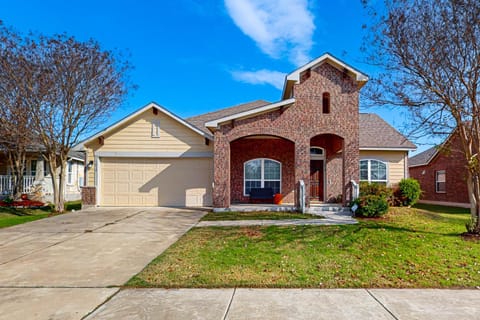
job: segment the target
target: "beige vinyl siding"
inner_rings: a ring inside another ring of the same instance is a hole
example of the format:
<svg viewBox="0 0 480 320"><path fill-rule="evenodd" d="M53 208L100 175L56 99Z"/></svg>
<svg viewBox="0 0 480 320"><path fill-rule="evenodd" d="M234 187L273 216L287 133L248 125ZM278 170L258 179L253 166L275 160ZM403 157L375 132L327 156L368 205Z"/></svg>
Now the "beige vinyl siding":
<svg viewBox="0 0 480 320"><path fill-rule="evenodd" d="M122 126L114 132L105 136L104 145L99 148L103 151L130 151L134 150L138 152L156 152L160 151L165 152L209 152L213 151L213 143L208 146L205 143L205 138L173 119L165 115L160 112L155 116L151 109L141 114ZM152 137L152 122L156 120L160 120L160 136L157 138Z"/></svg>
<svg viewBox="0 0 480 320"><path fill-rule="evenodd" d="M373 159L382 161L387 163L388 177L388 181L389 185L398 184L399 181L407 176L405 167L406 163L407 152L403 151L368 151L360 150L360 160L365 159Z"/></svg>
<svg viewBox="0 0 480 320"><path fill-rule="evenodd" d="M100 145L97 138L86 145L87 151L87 165L89 161L94 161L95 152L124 152L157 153L161 152L166 153L170 152L177 153L189 152L194 153L203 153L208 152L213 154L213 143L211 140L206 146L205 138L184 125L166 115L159 111L157 115L154 114L152 109L148 109L116 129L104 135L104 144ZM87 184L90 186L95 186L95 163L88 171ZM160 135L158 138L152 137L152 124L155 120L159 120L160 124Z"/></svg>

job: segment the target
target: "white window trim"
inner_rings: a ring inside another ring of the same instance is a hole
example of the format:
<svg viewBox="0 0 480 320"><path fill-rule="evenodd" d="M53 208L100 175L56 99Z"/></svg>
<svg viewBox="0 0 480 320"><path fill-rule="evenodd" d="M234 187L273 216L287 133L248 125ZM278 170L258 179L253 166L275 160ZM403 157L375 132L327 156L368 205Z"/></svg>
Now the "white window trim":
<svg viewBox="0 0 480 320"><path fill-rule="evenodd" d="M446 192L446 170L438 170L436 171L435 172L435 192L438 193L445 194ZM442 181L438 181L438 175L439 173L443 173L445 177L445 181L443 181L443 182L445 186L445 190L443 191L439 191L438 188L438 183Z"/></svg>
<svg viewBox="0 0 480 320"><path fill-rule="evenodd" d="M67 161L67 181L66 181L69 186L73 185L73 164L72 160L69 161Z"/></svg>
<svg viewBox="0 0 480 320"><path fill-rule="evenodd" d="M365 181L369 183L386 183L387 186L389 183L389 163L386 161L385 161L378 159L369 158L367 159L360 159L360 162L364 161L368 161L368 165L367 169L368 175L368 180L363 180L359 179L359 181ZM386 180L371 180L371 161L375 161L383 163L386 167Z"/></svg>
<svg viewBox="0 0 480 320"><path fill-rule="evenodd" d="M154 119L153 121L152 119L151 132L151 137L154 138L160 138L160 119Z"/></svg>
<svg viewBox="0 0 480 320"><path fill-rule="evenodd" d="M243 167L243 194L244 196L248 196L250 195L246 193L246 184L247 180L250 181L258 181L258 179L246 179L245 176L245 172L246 164L249 162L257 160L261 160L261 178L260 180L261 184L260 188L264 188L264 185L265 181L280 181L279 192L280 194L282 191L282 163L279 161L273 159L267 158L255 158L244 162ZM279 164L280 174L280 178L278 179L264 179L264 164L265 160L269 160L275 162Z"/></svg>

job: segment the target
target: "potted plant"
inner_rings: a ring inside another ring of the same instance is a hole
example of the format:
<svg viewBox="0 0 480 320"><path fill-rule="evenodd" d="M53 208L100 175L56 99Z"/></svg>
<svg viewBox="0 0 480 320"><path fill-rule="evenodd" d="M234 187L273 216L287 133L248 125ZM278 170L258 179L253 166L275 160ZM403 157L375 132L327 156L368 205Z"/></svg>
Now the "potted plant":
<svg viewBox="0 0 480 320"><path fill-rule="evenodd" d="M278 193L274 195L274 204L282 204L282 194Z"/></svg>

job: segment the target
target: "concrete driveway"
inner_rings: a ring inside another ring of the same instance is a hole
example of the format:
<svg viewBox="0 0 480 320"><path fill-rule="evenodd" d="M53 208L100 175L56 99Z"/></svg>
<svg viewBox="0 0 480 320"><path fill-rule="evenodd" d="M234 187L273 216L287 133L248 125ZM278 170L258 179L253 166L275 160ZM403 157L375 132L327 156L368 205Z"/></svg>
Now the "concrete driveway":
<svg viewBox="0 0 480 320"><path fill-rule="evenodd" d="M94 208L24 224L0 230L0 309L0 319L80 319L119 290L115 287L123 284L198 222L204 212L167 208Z"/></svg>

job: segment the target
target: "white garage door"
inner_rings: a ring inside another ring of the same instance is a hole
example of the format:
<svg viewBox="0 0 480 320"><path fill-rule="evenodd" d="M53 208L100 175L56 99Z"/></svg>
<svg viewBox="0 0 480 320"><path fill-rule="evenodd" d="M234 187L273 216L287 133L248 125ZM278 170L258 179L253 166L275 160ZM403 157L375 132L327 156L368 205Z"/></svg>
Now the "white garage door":
<svg viewBox="0 0 480 320"><path fill-rule="evenodd" d="M101 158L100 204L104 206L209 206L213 202L211 193L213 174L213 160L209 158L179 158L175 159L153 158Z"/></svg>

